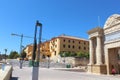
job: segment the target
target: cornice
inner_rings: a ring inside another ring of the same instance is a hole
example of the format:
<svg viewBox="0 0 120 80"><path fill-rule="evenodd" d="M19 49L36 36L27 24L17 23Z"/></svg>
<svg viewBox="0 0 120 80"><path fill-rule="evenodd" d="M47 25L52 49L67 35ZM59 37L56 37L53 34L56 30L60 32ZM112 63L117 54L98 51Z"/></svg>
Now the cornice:
<svg viewBox="0 0 120 80"><path fill-rule="evenodd" d="M102 32L103 30L103 29L99 27L95 27L97 28L92 28L94 29L90 30L87 32L89 35L96 32Z"/></svg>

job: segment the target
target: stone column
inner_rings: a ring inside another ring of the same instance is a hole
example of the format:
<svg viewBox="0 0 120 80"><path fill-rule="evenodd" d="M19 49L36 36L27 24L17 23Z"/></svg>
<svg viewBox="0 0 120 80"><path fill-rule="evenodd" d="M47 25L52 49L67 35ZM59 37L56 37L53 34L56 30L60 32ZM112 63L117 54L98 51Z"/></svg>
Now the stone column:
<svg viewBox="0 0 120 80"><path fill-rule="evenodd" d="M101 48L102 50L101 37L99 36L97 36L97 46L96 51L96 55L97 61L96 59L97 62L96 63L97 65L101 65L102 63L102 52Z"/></svg>
<svg viewBox="0 0 120 80"><path fill-rule="evenodd" d="M92 59L94 59L93 48L93 40L91 38L89 41L89 46L90 50L89 48L90 55L89 64L90 65L94 64L94 60Z"/></svg>

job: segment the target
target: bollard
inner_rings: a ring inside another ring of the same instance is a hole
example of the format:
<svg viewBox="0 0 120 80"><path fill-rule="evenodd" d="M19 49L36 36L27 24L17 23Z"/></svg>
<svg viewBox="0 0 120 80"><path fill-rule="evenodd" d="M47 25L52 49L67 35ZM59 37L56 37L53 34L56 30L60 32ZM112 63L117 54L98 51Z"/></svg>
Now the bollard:
<svg viewBox="0 0 120 80"><path fill-rule="evenodd" d="M29 60L29 67L32 67L32 62L33 64L32 60Z"/></svg>
<svg viewBox="0 0 120 80"><path fill-rule="evenodd" d="M2 67L2 71L6 70L5 69L5 64L3 62Z"/></svg>

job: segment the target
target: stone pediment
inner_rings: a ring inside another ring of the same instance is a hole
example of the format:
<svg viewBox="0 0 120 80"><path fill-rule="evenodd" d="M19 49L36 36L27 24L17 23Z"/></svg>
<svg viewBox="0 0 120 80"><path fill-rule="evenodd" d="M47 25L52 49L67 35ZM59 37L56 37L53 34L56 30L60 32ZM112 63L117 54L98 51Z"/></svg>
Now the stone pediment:
<svg viewBox="0 0 120 80"><path fill-rule="evenodd" d="M111 16L107 19L107 20L104 26L104 29L107 29L117 25L120 24L120 15L119 14L115 14Z"/></svg>

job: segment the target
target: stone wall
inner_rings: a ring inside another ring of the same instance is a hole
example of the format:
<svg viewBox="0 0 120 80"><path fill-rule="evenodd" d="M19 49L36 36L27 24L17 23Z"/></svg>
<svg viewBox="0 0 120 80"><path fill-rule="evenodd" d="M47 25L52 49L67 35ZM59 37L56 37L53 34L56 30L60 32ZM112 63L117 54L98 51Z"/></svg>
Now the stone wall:
<svg viewBox="0 0 120 80"><path fill-rule="evenodd" d="M8 65L10 66L6 65L4 68L4 70L0 69L0 80L10 80L10 79L12 75L12 66Z"/></svg>
<svg viewBox="0 0 120 80"><path fill-rule="evenodd" d="M73 57L66 57L65 60L66 65L67 64L71 64L73 66L71 67L83 66L87 66L87 65L89 62L89 60L85 58L81 58Z"/></svg>

